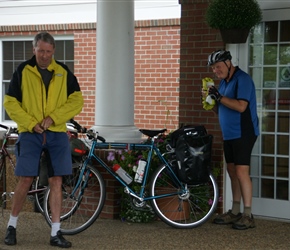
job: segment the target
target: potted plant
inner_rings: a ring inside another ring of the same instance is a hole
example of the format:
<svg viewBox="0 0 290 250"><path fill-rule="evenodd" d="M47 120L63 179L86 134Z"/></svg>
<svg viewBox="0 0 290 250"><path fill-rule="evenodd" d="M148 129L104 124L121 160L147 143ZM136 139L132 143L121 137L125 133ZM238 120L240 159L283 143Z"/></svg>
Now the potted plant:
<svg viewBox="0 0 290 250"><path fill-rule="evenodd" d="M259 24L262 20L262 12L258 3L256 0L212 0L209 4L206 13L206 21L211 28L218 29L220 30L222 38L225 43L245 43L247 39L250 29L255 26Z"/></svg>

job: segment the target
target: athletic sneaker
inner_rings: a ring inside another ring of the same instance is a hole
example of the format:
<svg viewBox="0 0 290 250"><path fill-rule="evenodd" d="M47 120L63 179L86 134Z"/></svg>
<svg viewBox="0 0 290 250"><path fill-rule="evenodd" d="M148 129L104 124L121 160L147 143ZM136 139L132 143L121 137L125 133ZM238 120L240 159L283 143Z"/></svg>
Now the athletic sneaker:
<svg viewBox="0 0 290 250"><path fill-rule="evenodd" d="M255 223L253 215L249 216L250 215L243 214L241 218L241 219L234 223L233 222L232 228L240 230L244 230L249 228L253 228L255 227Z"/></svg>
<svg viewBox="0 0 290 250"><path fill-rule="evenodd" d="M16 237L16 228L12 227L14 226L9 226L7 229L5 239L4 241L6 245L16 245L17 242Z"/></svg>
<svg viewBox="0 0 290 250"><path fill-rule="evenodd" d="M222 225L231 224L241 219L242 215L243 214L239 213L236 215L231 212L231 210L229 210L229 211L223 214L217 216L213 221L213 223Z"/></svg>

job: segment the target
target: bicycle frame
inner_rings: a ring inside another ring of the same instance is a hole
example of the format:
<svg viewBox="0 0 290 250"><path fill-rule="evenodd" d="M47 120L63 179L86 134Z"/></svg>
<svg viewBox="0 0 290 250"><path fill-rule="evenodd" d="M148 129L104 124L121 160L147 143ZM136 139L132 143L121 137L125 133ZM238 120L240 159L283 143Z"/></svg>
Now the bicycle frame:
<svg viewBox="0 0 290 250"><path fill-rule="evenodd" d="M86 170L85 166L95 160L109 173L119 182L125 187L125 192L141 201L141 202L149 200L156 199L163 197L171 196L176 195L176 192L174 193L155 196L151 196L143 197L145 192L145 188L148 181L148 176L149 170L151 166L151 162L153 153L157 155L161 163L162 164L166 165L166 166L176 181L178 186L182 187L178 194L183 194L186 192L186 188L184 184L180 182L170 165L163 156L160 152L160 150L155 146L154 141L157 138L152 136L150 144L135 143L131 144L127 143L117 143L113 142L113 143L108 142L98 143L97 139L93 139L93 143L92 144L88 155L84 162L83 167L81 171L80 176L70 197L73 198L76 191L83 180L82 176ZM144 172L144 176L141 185L140 193L138 194L130 188L130 183L129 185L122 180L106 163L95 154L95 149L125 149L130 150L134 149L149 150L147 160L147 164ZM82 184L85 188L86 181Z"/></svg>

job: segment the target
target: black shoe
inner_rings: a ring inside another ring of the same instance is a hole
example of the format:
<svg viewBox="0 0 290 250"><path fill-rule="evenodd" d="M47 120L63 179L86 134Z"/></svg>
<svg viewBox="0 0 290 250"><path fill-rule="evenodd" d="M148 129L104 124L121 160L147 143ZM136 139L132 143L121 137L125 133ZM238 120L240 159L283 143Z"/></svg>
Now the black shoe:
<svg viewBox="0 0 290 250"><path fill-rule="evenodd" d="M50 241L50 245L55 246L57 246L63 248L70 248L72 246L71 242L70 242L65 239L64 238L61 233L61 231L58 231L56 236L51 236Z"/></svg>
<svg viewBox="0 0 290 250"><path fill-rule="evenodd" d="M4 243L7 245L16 245L17 242L16 237L16 230L13 226L9 226L7 229L5 238Z"/></svg>

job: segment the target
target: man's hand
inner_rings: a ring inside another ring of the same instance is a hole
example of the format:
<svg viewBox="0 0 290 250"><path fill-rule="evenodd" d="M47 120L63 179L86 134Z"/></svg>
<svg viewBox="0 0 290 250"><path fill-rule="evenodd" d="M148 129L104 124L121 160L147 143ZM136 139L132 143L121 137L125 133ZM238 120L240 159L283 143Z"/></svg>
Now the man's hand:
<svg viewBox="0 0 290 250"><path fill-rule="evenodd" d="M44 131L43 127L39 124L36 124L33 129L33 131L37 133L42 134Z"/></svg>
<svg viewBox="0 0 290 250"><path fill-rule="evenodd" d="M221 98L223 97L219 92L215 86L211 86L209 89L208 93L211 98L216 100L216 101L220 102Z"/></svg>
<svg viewBox="0 0 290 250"><path fill-rule="evenodd" d="M43 130L47 130L54 122L51 117L47 116L49 117L47 117L44 119L43 120L40 125L43 129Z"/></svg>

